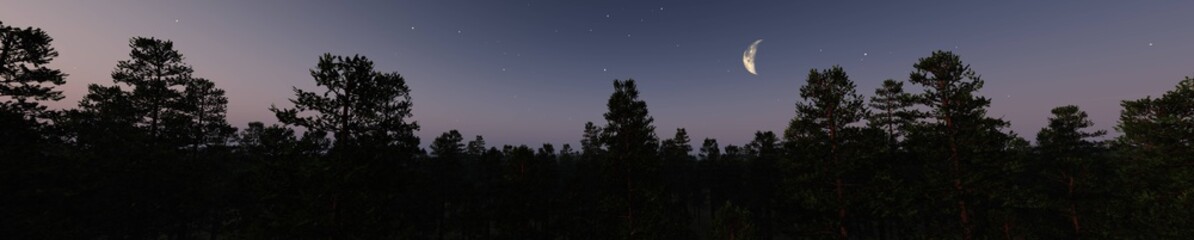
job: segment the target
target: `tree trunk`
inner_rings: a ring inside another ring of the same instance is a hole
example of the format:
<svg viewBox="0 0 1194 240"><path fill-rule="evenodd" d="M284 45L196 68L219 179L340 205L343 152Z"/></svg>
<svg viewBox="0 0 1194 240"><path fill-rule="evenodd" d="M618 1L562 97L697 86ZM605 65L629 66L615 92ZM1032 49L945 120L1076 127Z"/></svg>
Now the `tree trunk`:
<svg viewBox="0 0 1194 240"><path fill-rule="evenodd" d="M951 173L954 179L953 184L955 191L955 195L958 199L959 216L964 240L972 240L972 235L969 220L969 215L964 197L965 189L962 179L961 163L958 154L958 149L955 134L956 131L950 110L951 104L950 94L953 92L946 88L945 81L939 80L937 88L941 91L944 96L942 100L942 106L941 106L946 124L946 132L948 136L948 142L950 151Z"/></svg>

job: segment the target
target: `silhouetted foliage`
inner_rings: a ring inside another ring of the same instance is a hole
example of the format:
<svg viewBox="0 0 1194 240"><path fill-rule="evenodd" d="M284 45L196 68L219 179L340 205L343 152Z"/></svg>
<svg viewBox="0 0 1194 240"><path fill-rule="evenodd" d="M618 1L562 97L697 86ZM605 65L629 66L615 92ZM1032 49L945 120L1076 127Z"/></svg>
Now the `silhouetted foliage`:
<svg viewBox="0 0 1194 240"><path fill-rule="evenodd" d="M668 138L660 139L634 80L614 80L603 124L585 123L576 150L569 144L490 146L481 135L470 139L456 129L443 133L420 150L409 87L399 74L377 72L368 58L324 55L310 72L320 90L310 92L294 88L293 108L270 107L280 124L252 122L239 131L226 123L227 99L213 81L197 77L170 40L133 37L129 59L117 62L110 85L91 84L76 109L47 109L41 102L59 100L66 74L45 66L57 55L47 34L36 28L16 28L0 24L0 219L0 235L8 239L606 239L1059 239L1182 239L1193 234L1194 194L1194 79L1187 77L1161 96L1124 101L1115 139L1108 139L1078 106L1057 106L1034 144L1004 129L1009 123L985 113L992 100L978 95L984 81L954 53L939 51L919 60L907 80L916 91L908 94L902 81L885 80L867 101L841 67L810 71L798 94L795 114L782 134L758 130L749 142L737 146L703 138L695 152L687 129L679 128Z"/></svg>
<svg viewBox="0 0 1194 240"><path fill-rule="evenodd" d="M65 83L66 74L46 66L59 55L52 45L53 39L41 29L29 27L21 28L10 26L0 22L0 207L0 225L0 234L15 238L36 238L40 235L45 236L70 237L71 231L59 232L54 231L71 221L58 219L63 217L61 191L47 190L47 188L59 189L70 186L55 179L63 179L58 174L73 167L56 156L55 133L43 120L54 117L56 111L48 111L41 101L58 101L64 97L61 91L54 88Z"/></svg>
<svg viewBox="0 0 1194 240"><path fill-rule="evenodd" d="M25 117L36 117L47 108L39 104L39 101L56 101L64 98L62 91L53 88L64 84L66 75L59 70L50 68L47 65L58 56L58 52L51 45L53 39L43 30L31 27L21 28L6 25L0 21L0 112L30 114Z"/></svg>
<svg viewBox="0 0 1194 240"><path fill-rule="evenodd" d="M860 127L854 126L868 114L863 104L864 98L856 93L855 86L841 67L836 66L823 70L810 70L806 84L800 90L801 101L796 104L796 115L785 132L785 139L788 145L789 158L787 163L790 189L793 205L810 211L793 224L800 226L792 232L802 232L806 234L831 234L842 240L849 237L850 212L861 210L855 192L849 189L868 184L868 179L857 172L862 159L860 155L862 134Z"/></svg>
<svg viewBox="0 0 1194 240"><path fill-rule="evenodd" d="M296 106L290 110L271 107L271 111L275 112L280 122L331 133L335 140L333 150L351 151L360 149L367 150L374 148L393 148L403 150L405 154L412 154L418 143L418 139L412 134L419 129L417 122L406 122L411 115L411 99L404 79L397 72L385 73L374 71L372 61L362 56L343 57L326 54L320 57L317 68L310 71L317 85L326 88L321 92L309 92L293 88L297 98L290 101ZM310 111L315 115L299 115Z"/></svg>
<svg viewBox="0 0 1194 240"><path fill-rule="evenodd" d="M1101 143L1091 139L1105 135L1105 131L1089 131L1084 130L1093 126L1086 113L1073 105L1054 108L1048 125L1037 134L1038 152L1040 159L1041 180L1054 184L1044 188L1046 199L1054 199L1048 208L1053 215L1053 225L1061 229L1068 225L1064 235L1053 236L1059 238L1081 238L1085 236L1100 238L1111 237L1101 234L1111 227L1105 222L1091 222L1088 217L1098 214L1099 205L1103 205L1106 183L1097 180L1108 175L1106 159L1098 158L1105 150Z"/></svg>
<svg viewBox="0 0 1194 240"><path fill-rule="evenodd" d="M1122 154L1115 159L1118 178L1112 180L1124 191L1115 193L1115 206L1124 208L1114 212L1114 226L1124 226L1122 231L1112 237L1181 238L1194 234L1188 226L1194 223L1188 216L1194 213L1194 183L1194 167L1194 85L1194 78L1186 77L1172 90L1157 98L1148 97L1141 99L1123 101L1119 123L1116 129L1123 133L1115 142L1115 149Z"/></svg>
<svg viewBox="0 0 1194 240"><path fill-rule="evenodd" d="M898 147L897 143L906 135L909 127L915 122L917 117L915 112L911 108L914 104L911 94L906 93L903 89L904 83L890 79L884 80L880 88L875 90L875 94L871 99L869 107L875 111L868 118L868 127L878 129L884 132L891 151Z"/></svg>
<svg viewBox="0 0 1194 240"><path fill-rule="evenodd" d="M908 136L911 148L924 162L925 189L930 189L931 201L935 202L936 209L946 210L933 219L946 220L949 215L956 216L956 221L944 221L945 226L957 226L956 231L941 232L946 236L956 234L964 239L972 239L979 230L1007 230L1007 218L980 225L986 228L976 229L984 212L1000 206L992 198L995 182L988 179L1001 177L1002 152L1010 137L999 130L1009 124L1003 120L987 117L985 108L990 105L990 99L975 95L982 87L984 82L969 66L961 62L960 57L950 52L938 51L914 64L915 71L910 74L909 82L923 87L923 92L914 96L919 103L929 110L924 119L916 124L916 130ZM987 231L976 234L988 235Z"/></svg>

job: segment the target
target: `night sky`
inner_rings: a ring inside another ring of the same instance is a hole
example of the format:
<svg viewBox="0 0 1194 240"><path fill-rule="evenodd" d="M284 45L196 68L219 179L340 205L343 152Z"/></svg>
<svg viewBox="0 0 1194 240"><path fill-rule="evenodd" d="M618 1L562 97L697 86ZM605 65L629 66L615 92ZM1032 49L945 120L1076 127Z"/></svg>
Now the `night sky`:
<svg viewBox="0 0 1194 240"><path fill-rule="evenodd" d="M614 79L636 79L661 137L670 137L678 127L686 128L696 143L707 136L726 144L744 144L759 130L782 131L794 114L794 104L809 69L841 65L866 97L885 79L906 80L914 62L938 49L957 52L987 83L981 94L994 99L989 114L1012 122L1012 130L1031 140L1045 123L1051 108L1074 103L1089 112L1098 129L1112 129L1118 116L1120 100L1157 96L1173 88L1183 76L1194 76L1194 1L897 1L648 1L223 1L93 1L3 0L0 4L0 21L12 26L41 28L55 38L53 45L62 55L51 64L69 74L65 99L50 106L73 109L90 83L111 84L110 73L118 60L128 59L128 38L142 36L172 39L199 76L208 78L227 91L230 123L241 128L249 121L276 122L268 106L290 107L291 86L316 91L308 70L314 67L320 54L364 55L375 61L377 70L402 73L413 92L414 118L423 126L419 133L425 145L445 130L459 129L467 138L483 134L490 144L577 143L587 120L601 124ZM746 72L741 59L744 49L755 39L766 39L757 48L757 77Z"/></svg>

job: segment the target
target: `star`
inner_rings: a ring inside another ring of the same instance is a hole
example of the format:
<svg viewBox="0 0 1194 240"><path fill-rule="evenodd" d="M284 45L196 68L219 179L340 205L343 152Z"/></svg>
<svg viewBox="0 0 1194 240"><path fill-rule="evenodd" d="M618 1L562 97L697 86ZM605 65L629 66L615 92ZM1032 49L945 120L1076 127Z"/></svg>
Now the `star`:
<svg viewBox="0 0 1194 240"><path fill-rule="evenodd" d="M462 30L458 30L457 33L460 34L462 33Z"/></svg>
<svg viewBox="0 0 1194 240"><path fill-rule="evenodd" d="M662 7L660 7L659 10L662 11L665 9Z"/></svg>
<svg viewBox="0 0 1194 240"><path fill-rule="evenodd" d="M603 68L603 72L607 72L607 69L605 68Z"/></svg>
<svg viewBox="0 0 1194 240"><path fill-rule="evenodd" d="M174 21L175 23L179 23L180 20L179 19L175 19Z"/></svg>
<svg viewBox="0 0 1194 240"><path fill-rule="evenodd" d="M1150 42L1150 43L1148 44L1151 48L1154 44Z"/></svg>
<svg viewBox="0 0 1194 240"><path fill-rule="evenodd" d="M868 56L868 53L864 53L863 56Z"/></svg>
<svg viewBox="0 0 1194 240"><path fill-rule="evenodd" d="M610 14L606 14L605 16L606 18L610 18L612 16Z"/></svg>
<svg viewBox="0 0 1194 240"><path fill-rule="evenodd" d="M628 32L627 37L631 37L631 33L630 35Z"/></svg>
<svg viewBox="0 0 1194 240"><path fill-rule="evenodd" d="M415 30L415 27L413 26L409 29L414 30Z"/></svg>
<svg viewBox="0 0 1194 240"><path fill-rule="evenodd" d="M505 72L506 70L507 72L506 68L501 68L501 71Z"/></svg>

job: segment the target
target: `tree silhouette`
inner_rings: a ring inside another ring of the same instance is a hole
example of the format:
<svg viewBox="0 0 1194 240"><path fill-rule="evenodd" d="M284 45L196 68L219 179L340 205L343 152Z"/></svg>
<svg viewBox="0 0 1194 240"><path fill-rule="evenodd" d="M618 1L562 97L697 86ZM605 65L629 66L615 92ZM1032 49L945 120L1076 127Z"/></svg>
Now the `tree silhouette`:
<svg viewBox="0 0 1194 240"><path fill-rule="evenodd" d="M867 117L869 127L880 129L885 133L888 144L891 148L897 147L899 140L906 135L907 128L916 120L916 113L910 109L915 103L913 102L912 95L904 92L903 87L904 83L890 79L882 81L882 86L875 90L875 95L870 99L869 107L875 111Z"/></svg>
<svg viewBox="0 0 1194 240"><path fill-rule="evenodd" d="M772 132L756 132L752 141L745 146L748 157L745 169L748 173L745 177L744 188L746 192L745 201L741 202L751 211L758 234L761 238L773 238L775 222L776 222L774 210L777 205L782 175L780 163L783 153L779 138Z"/></svg>
<svg viewBox="0 0 1194 240"><path fill-rule="evenodd" d="M661 164L657 156L659 141L654 132L653 119L648 113L646 103L638 98L639 93L634 80L614 81L615 90L607 104L609 111L604 114L607 124L602 130L602 142L608 152L606 158L607 163L604 169L607 185L618 196L610 210L620 209L622 220L617 224L624 226L620 235L625 238L650 239L669 238L683 232L668 220L667 211L659 195L663 193L659 172Z"/></svg>
<svg viewBox="0 0 1194 240"><path fill-rule="evenodd" d="M689 153L693 150L687 131L683 128L678 128L673 137L662 141L659 152L661 161L660 176L663 186L661 198L663 202L665 221L674 226L683 226L691 222L692 212L698 211L698 205L703 199L699 198L699 186L694 184L697 180L694 175L696 165L695 158ZM697 237L691 234L684 237ZM682 234L690 234L686 232Z"/></svg>
<svg viewBox="0 0 1194 240"><path fill-rule="evenodd" d="M1125 101L1116 130L1122 134L1109 140L1076 105L1056 107L1033 143L1005 129L1010 123L986 115L991 99L977 95L985 82L952 52L937 51L915 63L907 81L919 92L905 93L903 82L886 79L869 99L863 97L841 67L811 70L800 92L795 114L781 137L768 130L757 131L748 143L722 145L715 139L704 138L694 156L689 129L680 128L666 140L657 137L653 120L634 80L614 80L604 124L586 123L576 150L569 144L489 146L481 135L467 141L456 129L443 133L422 149L415 134L420 126L412 120L411 91L400 74L377 72L368 57L323 55L310 73L320 90L298 90L290 108L270 107L280 123L251 122L240 131L226 123L228 99L214 81L198 77L169 39L131 38L129 59L118 61L110 85L91 84L76 109L52 110L41 104L63 98L64 73L47 66L58 55L41 29L0 26L0 172L0 236L15 239L696 239L782 239L805 238L878 239L1056 239L1181 239L1194 234L1194 169L1194 78L1187 77L1163 95Z"/></svg>
<svg viewBox="0 0 1194 240"><path fill-rule="evenodd" d="M58 56L58 52L51 45L54 39L41 29L29 27L23 29L6 25L0 21L0 111L11 113L24 113L26 118L36 117L46 109L38 101L57 101L64 97L60 90L55 90L54 87L64 84L66 75L59 70L49 68L47 65Z"/></svg>
<svg viewBox="0 0 1194 240"><path fill-rule="evenodd" d="M152 38L137 37L130 40L130 59L119 61L111 76L115 84L110 86L91 84L78 109L68 111L57 123L70 134L63 137L87 159L96 172L122 172L127 174L97 174L91 190L104 189L94 200L93 207L109 210L99 215L118 220L92 222L103 232L97 235L144 237L189 235L195 225L216 227L223 224L210 218L227 213L227 206L214 202L218 197L216 190L226 179L222 169L226 167L227 151L210 147L226 145L235 130L224 122L224 114L227 102L222 91L210 81L192 76L193 69L183 62L184 56L175 49L171 41ZM196 195L192 192L209 192Z"/></svg>
<svg viewBox="0 0 1194 240"><path fill-rule="evenodd" d="M621 81L615 80L614 85L615 90L607 104L609 111L604 114L607 124L602 130L601 143L608 151L604 171L607 184L618 199L611 210L621 209L619 225L625 226L621 231L621 238L638 238L645 231L642 220L646 192L654 183L645 178L656 172L659 163L655 159L658 140L654 132L653 119L648 114L645 101L638 100L638 92L634 80ZM637 210L641 222L636 225L635 220Z"/></svg>
<svg viewBox="0 0 1194 240"><path fill-rule="evenodd" d="M200 78L196 78L186 84L182 98L182 114L189 119L190 125L182 134L187 135L194 151L203 148L215 145L225 145L236 130L226 123L226 108L228 101L224 94L224 90L215 88L214 83L208 80Z"/></svg>
<svg viewBox="0 0 1194 240"><path fill-rule="evenodd" d="M1051 112L1054 116L1049 118L1049 124L1037 134L1038 147L1042 161L1046 161L1044 168L1046 179L1054 183L1053 191L1049 191L1050 199L1059 199L1055 208L1060 210L1071 227L1070 236L1076 239L1082 237L1084 232L1082 216L1090 216L1087 203L1094 198L1091 194L1094 186L1099 183L1093 181L1101 171L1099 159L1094 158L1101 150L1100 144L1090 139L1105 135L1105 131L1097 131L1089 132L1084 130L1093 126L1087 114L1076 106L1069 105L1055 108ZM1085 227L1090 228L1089 221Z"/></svg>
<svg viewBox="0 0 1194 240"><path fill-rule="evenodd" d="M183 110L178 107L182 104L184 93L178 89L187 87L195 79L191 77L194 69L182 62L183 58L182 54L175 50L171 41L152 38L139 38L130 39L131 54L131 60L120 61L112 74L115 83L127 85L133 88L130 92L124 92L111 97L128 97L127 101L134 109L135 124L147 130L149 135L161 139L177 138L179 136L167 136L165 132L176 133L183 130L166 129L165 123L180 121L184 116ZM123 102L118 100L100 98L99 101L110 101ZM118 86L111 86L107 88L121 88ZM104 106L109 104L101 104L97 106ZM87 100L94 99L88 96Z"/></svg>
<svg viewBox="0 0 1194 240"><path fill-rule="evenodd" d="M404 171L409 171L419 142L413 131L419 130L417 122L408 122L412 105L406 81L397 73L382 73L374 70L372 61L362 56L343 57L324 54L311 74L318 86L325 88L322 92L309 92L294 88L296 99L290 99L295 108L284 109L275 107L269 108L282 123L303 127L310 131L327 132L333 135L330 170L317 177L326 178L330 181L316 211L325 213L315 225L322 228L320 235L335 236L350 233L357 237L370 238L404 234L397 230L426 223L415 219L422 215L399 208L401 202L416 206L433 206L434 199L402 198L408 196L397 192L407 181L431 181L413 174L408 178ZM409 210L426 210L438 208L420 207Z"/></svg>
<svg viewBox="0 0 1194 240"><path fill-rule="evenodd" d="M363 147L367 148L382 147L398 149L409 154L418 146L418 138L412 133L420 128L416 122L408 122L412 105L408 88L403 77L396 72L386 73L374 71L372 61L362 56L343 57L325 54L320 57L317 68L310 71L317 85L326 88L321 92L309 92L294 88L296 99L291 100L295 108L285 109L270 107L280 122L310 129L332 133L335 140L333 150L347 150ZM313 112L311 116L299 115L306 112Z"/></svg>
<svg viewBox="0 0 1194 240"><path fill-rule="evenodd" d="M1123 207L1115 220L1118 226L1129 226L1131 230L1123 232L1120 236L1136 236L1150 238L1179 238L1193 234L1189 228L1183 227L1193 224L1188 217L1192 212L1190 207L1194 200L1189 194L1194 188L1190 179L1194 179L1194 169L1190 167L1194 160L1194 96L1194 78L1186 77L1172 90L1157 98L1149 97L1121 102L1123 109L1116 129L1123 133L1115 142L1116 147L1124 154L1118 161L1120 179L1116 180L1126 194L1117 196L1117 205ZM1148 212L1144 215L1132 213Z"/></svg>
<svg viewBox="0 0 1194 240"><path fill-rule="evenodd" d="M799 89L802 102L797 103L797 116L791 121L784 137L792 146L790 151L797 155L792 161L806 161L814 163L802 163L813 166L812 173L802 173L820 175L815 177L803 179L809 188L818 189L824 186L833 186L831 191L810 190L804 197L818 199L833 199L833 203L823 202L813 203L814 208L824 208L816 205L833 206L833 222L826 232L835 234L840 240L850 237L847 225L848 209L850 204L846 187L861 184L846 177L851 174L857 156L846 151L848 144L859 141L860 129L851 125L860 121L867 113L863 105L864 98L855 92L855 86L841 67L836 66L820 71L810 70L806 84Z"/></svg>
<svg viewBox="0 0 1194 240"><path fill-rule="evenodd" d="M967 65L962 63L958 56L950 52L937 51L922 59L914 65L915 70L910 75L910 82L924 88L923 92L914 96L917 101L930 110L926 119L918 123L918 131L909 136L917 146L915 151L925 159L944 159L944 162L928 162L926 176L930 178L930 189L941 189L946 186L953 192L941 193L940 204L952 205L958 220L959 233L963 239L974 239L976 195L985 195L990 193L978 193L971 185L988 176L996 175L999 168L994 166L999 159L992 159L992 154L1002 150L1008 139L999 129L1008 125L1005 121L987 117L985 109L990 103L990 99L975 95L983 86L983 80Z"/></svg>
<svg viewBox="0 0 1194 240"><path fill-rule="evenodd" d="M41 29L29 27L21 28L10 26L0 22L0 193L0 205L7 206L0 210L0 233L6 233L12 238L39 238L53 236L70 239L69 231L57 230L61 225L49 223L66 221L52 219L64 217L62 208L47 203L59 201L58 193L44 190L65 188L60 185L65 178L42 176L59 176L71 169L67 161L59 161L54 143L58 140L52 127L41 120L54 118L55 112L47 110L41 101L57 101L65 97L56 87L65 83L66 74L46 66L59 55L52 45L53 39ZM43 236L21 234L25 232L48 234Z"/></svg>

